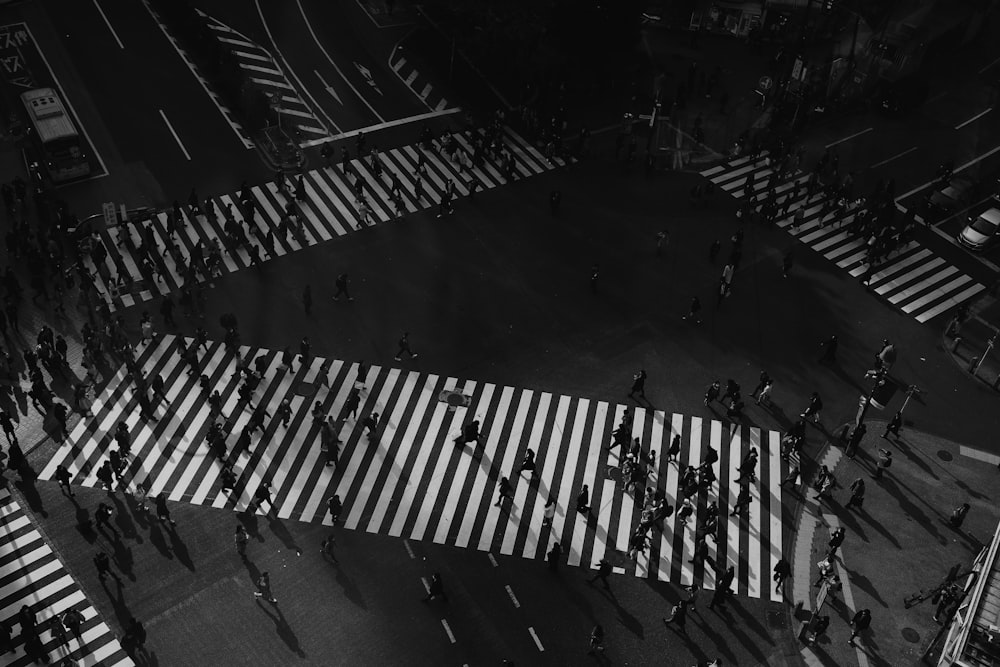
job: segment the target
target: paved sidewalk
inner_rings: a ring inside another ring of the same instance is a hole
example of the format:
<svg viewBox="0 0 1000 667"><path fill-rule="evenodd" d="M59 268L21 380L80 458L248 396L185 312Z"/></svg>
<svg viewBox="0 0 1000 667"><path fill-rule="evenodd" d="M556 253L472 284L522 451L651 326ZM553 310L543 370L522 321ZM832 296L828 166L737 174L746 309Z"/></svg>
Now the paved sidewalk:
<svg viewBox="0 0 1000 667"><path fill-rule="evenodd" d="M949 335L946 330L950 324L950 320L943 323L942 336L942 347L950 353L955 363L968 373L969 381L978 383L983 389L1000 390L1000 336L995 335L1000 328L1000 303L995 297L988 294L970 306L968 320L960 326L957 337ZM991 349L988 341L996 336L995 344ZM978 364L977 372L973 376L972 369Z"/></svg>
<svg viewBox="0 0 1000 667"><path fill-rule="evenodd" d="M830 534L838 525L846 529L846 539L839 552L836 570L844 584L843 593L830 595L821 613L830 616L830 630L812 648L800 644L802 657L806 665L890 665L915 664L941 627L931 619L936 607L929 601L905 610L902 599L920 591L936 587L954 564L970 565L983 544L988 544L999 515L998 468L970 455L975 453L958 444L904 428L899 439L882 440L885 422L868 421L868 433L855 460L848 459L839 443L827 443L817 463L833 470L838 483L829 500L816 502L816 492L809 486L799 514L792 565L792 615L796 632L814 607L819 589L813 586L818 574L817 563L825 557ZM857 609L871 609L872 627L849 646L850 621ZM864 480L867 488L863 509L843 509L851 493L848 487L857 477ZM893 462L880 482L870 476L881 447L893 453ZM972 507L962 529L956 530L945 523L954 508L967 501ZM810 470L805 482L811 484L813 477Z"/></svg>

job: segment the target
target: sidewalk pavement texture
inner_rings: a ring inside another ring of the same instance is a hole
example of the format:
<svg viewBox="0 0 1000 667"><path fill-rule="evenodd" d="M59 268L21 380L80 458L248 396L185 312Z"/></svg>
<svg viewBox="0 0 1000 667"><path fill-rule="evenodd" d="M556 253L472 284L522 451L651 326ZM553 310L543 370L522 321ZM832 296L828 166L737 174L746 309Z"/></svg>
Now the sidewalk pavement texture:
<svg viewBox="0 0 1000 667"><path fill-rule="evenodd" d="M801 499L794 539L790 609L795 633L816 605L818 562L825 558L831 533L842 525L847 536L837 555L836 570L843 584L843 592L830 594L820 614L831 616L829 630L814 646L798 645L805 665L915 665L941 628L932 618L936 607L930 600L906 610L902 601L908 596L938 586L953 565L960 563L966 571L982 547L990 542L998 519L997 467L977 459L968 447L903 427L898 438L882 439L886 422L867 421L868 431L854 460L847 458L840 442L828 442L816 460L816 467L827 465L838 480L829 498L817 502L811 474L795 492ZM849 645L850 621L857 610L871 609L872 626ZM843 509L851 494L849 486L857 478L865 480L866 491L863 508ZM870 477L881 448L893 452L893 462L880 481ZM949 527L947 520L954 508L967 501L972 507L961 529Z"/></svg>
<svg viewBox="0 0 1000 667"><path fill-rule="evenodd" d="M988 293L969 307L969 319L961 325L957 337L946 334L951 320L946 321L942 330L942 347L950 354L957 365L967 372L969 381L977 384L985 390L993 389L1000 392L1000 335L991 349L988 341L995 336L1000 327L1000 302ZM1000 462L1000 457L994 457L991 461L995 463ZM971 371L978 365L975 374Z"/></svg>

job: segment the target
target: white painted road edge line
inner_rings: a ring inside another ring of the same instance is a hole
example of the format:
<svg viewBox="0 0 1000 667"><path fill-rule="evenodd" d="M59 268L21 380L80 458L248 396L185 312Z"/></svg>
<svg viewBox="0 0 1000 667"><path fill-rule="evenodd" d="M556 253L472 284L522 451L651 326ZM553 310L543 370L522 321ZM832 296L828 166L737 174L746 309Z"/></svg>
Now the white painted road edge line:
<svg viewBox="0 0 1000 667"><path fill-rule="evenodd" d="M403 542L405 548L410 558L411 559L415 559L415 555L410 545L408 540L404 539Z"/></svg>
<svg viewBox="0 0 1000 667"><path fill-rule="evenodd" d="M865 134L873 130L873 126L866 129L838 140L826 145L825 148L830 148L834 146L852 139Z"/></svg>
<svg viewBox="0 0 1000 667"><path fill-rule="evenodd" d="M992 111L992 107L990 107L985 110L963 122L955 126L955 130L961 129L963 127L977 120Z"/></svg>
<svg viewBox="0 0 1000 667"><path fill-rule="evenodd" d="M159 112L164 122L172 135L184 154L187 160L190 161L191 157L186 148L178 136L162 109L160 109Z"/></svg>
<svg viewBox="0 0 1000 667"><path fill-rule="evenodd" d="M978 74L981 74L994 65L999 62L1000 62L1000 58L997 58L991 62L980 69L978 70Z"/></svg>
<svg viewBox="0 0 1000 667"><path fill-rule="evenodd" d="M430 593L430 589L429 584L426 578L427 577L421 577L421 581L424 586L425 590L428 594Z"/></svg>
<svg viewBox="0 0 1000 667"><path fill-rule="evenodd" d="M94 4L113 36L114 36L115 40L121 49L124 50L125 48L117 33L114 29L108 18L99 3L98 0L94 0Z"/></svg>
<svg viewBox="0 0 1000 667"><path fill-rule="evenodd" d="M960 445L960 454L964 456L988 463L993 464L1000 464L1000 456L964 446L965 445Z"/></svg>
<svg viewBox="0 0 1000 667"><path fill-rule="evenodd" d="M520 604L510 586L506 584L505 588L515 608L520 608Z"/></svg>
<svg viewBox="0 0 1000 667"><path fill-rule="evenodd" d="M488 557L491 563L494 567L498 567L498 564L495 558L491 552L488 552Z"/></svg>
<svg viewBox="0 0 1000 667"><path fill-rule="evenodd" d="M302 5L301 0L297 0L297 4L301 15L312 38L321 51L340 76L355 94L381 123L385 120L345 75L318 38L306 14Z"/></svg>
<svg viewBox="0 0 1000 667"><path fill-rule="evenodd" d="M1000 145L984 154L974 158L968 162L954 169L952 174L956 174L986 158L1000 150ZM935 178L900 195L895 198L895 202L897 203L915 193L920 191L933 184L941 179Z"/></svg>
<svg viewBox="0 0 1000 667"><path fill-rule="evenodd" d="M843 585L843 598L851 616L857 611L854 601L852 589L849 578L844 559L843 549L841 549L838 557L834 559L838 573ZM859 667L870 667L867 655L861 646L856 643L854 645L857 656ZM828 515L824 514L823 517L834 531L841 526L837 515Z"/></svg>
<svg viewBox="0 0 1000 667"><path fill-rule="evenodd" d="M544 648L540 641L538 636L533 627L528 628L529 633L532 637L537 647L540 652L544 652Z"/></svg>
<svg viewBox="0 0 1000 667"><path fill-rule="evenodd" d="M311 147L325 143L349 137L353 137L363 132L368 133L392 127L416 122L442 116L450 115L461 111L461 107L456 107L439 111L434 111L384 122L369 126L353 130L345 131L328 138L316 139L305 142L299 145L305 148Z"/></svg>
<svg viewBox="0 0 1000 667"><path fill-rule="evenodd" d="M916 146L897 154L889 158L879 162L870 165L870 168L875 168L886 164L892 161L919 149Z"/></svg>
<svg viewBox="0 0 1000 667"><path fill-rule="evenodd" d="M451 643L453 644L457 643L455 637L448 623L445 619L441 619L442 624L446 632Z"/></svg>

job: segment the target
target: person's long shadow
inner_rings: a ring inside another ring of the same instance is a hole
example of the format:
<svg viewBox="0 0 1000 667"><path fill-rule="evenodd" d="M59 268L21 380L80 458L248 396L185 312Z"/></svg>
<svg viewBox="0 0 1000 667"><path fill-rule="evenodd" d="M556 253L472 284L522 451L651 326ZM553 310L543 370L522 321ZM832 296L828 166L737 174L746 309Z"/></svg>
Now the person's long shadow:
<svg viewBox="0 0 1000 667"><path fill-rule="evenodd" d="M867 593L884 607L889 606L881 597L869 579L860 572L852 569L846 565L842 565L848 574L851 585L856 585Z"/></svg>
<svg viewBox="0 0 1000 667"><path fill-rule="evenodd" d="M104 578L101 582L102 587L107 594L112 605L119 623L123 626L128 622L132 615L125 601L124 594L124 586L120 579L111 578L114 582L114 591L109 586L109 578Z"/></svg>
<svg viewBox="0 0 1000 667"><path fill-rule="evenodd" d="M110 497L115 506L115 523L121 531L123 537L133 539L138 543L142 543L142 537L138 534L136 526L126 504L119 499L118 494L115 494Z"/></svg>
<svg viewBox="0 0 1000 667"><path fill-rule="evenodd" d="M260 542L264 542L265 540L259 529L259 522L256 514L249 512L239 512L235 514L240 523L243 524L246 531L250 537L254 537Z"/></svg>
<svg viewBox="0 0 1000 667"><path fill-rule="evenodd" d="M716 649L721 652L723 656L727 658L732 664L736 664L736 656L730 649L727 641L724 641L720 634L714 630L708 619L703 616L700 609L691 609L688 615L688 619L697 625L707 637L711 638ZM703 607L707 613L713 613L706 608L703 604ZM708 660L703 655L702 660ZM696 622L694 618L698 619Z"/></svg>
<svg viewBox="0 0 1000 667"><path fill-rule="evenodd" d="M732 606L746 622L747 626L757 634L764 638L769 644L774 645L774 641L768 632L758 621L755 617L751 614L739 603L739 599L731 596L726 606Z"/></svg>
<svg viewBox="0 0 1000 667"><path fill-rule="evenodd" d="M890 531L883 526L881 522L877 521L869 512L862 507L860 511L860 517L867 522L872 525L873 528L882 535L898 549L902 548L899 542Z"/></svg>
<svg viewBox="0 0 1000 667"><path fill-rule="evenodd" d="M193 572L197 569L191 559L190 554L185 544L175 527L169 527L167 531L171 541L171 547L179 562Z"/></svg>
<svg viewBox="0 0 1000 667"><path fill-rule="evenodd" d="M18 469L19 479L14 482L14 486L18 488L25 500L33 511L40 513L43 518L47 518L49 514L44 508L44 504L38 491L36 484L37 475L32 467L25 461Z"/></svg>
<svg viewBox="0 0 1000 667"><path fill-rule="evenodd" d="M301 554L301 549L296 543L294 538L281 520L277 515L270 512L266 515L268 522L268 526L271 531L285 546L288 550L294 550L297 554Z"/></svg>
<svg viewBox="0 0 1000 667"><path fill-rule="evenodd" d="M883 488L896 498L899 505L902 510L937 540L939 544L943 545L947 543L947 538L938 531L934 521L925 514L923 510L910 500L910 496L898 481L891 477L883 477ZM940 513L937 518L941 518Z"/></svg>
<svg viewBox="0 0 1000 667"><path fill-rule="evenodd" d="M765 662L766 658L755 642L751 641L747 635L739 630L730 612L730 606L734 600L731 596L726 602L726 606L718 606L711 612L716 612L725 621L726 625L735 638L760 662Z"/></svg>
<svg viewBox="0 0 1000 667"><path fill-rule="evenodd" d="M126 546L120 539L113 543L114 551L111 557L113 561L117 564L119 569L129 580L134 582L136 578L133 570L134 558L131 547Z"/></svg>
<svg viewBox="0 0 1000 667"><path fill-rule="evenodd" d="M354 580L344 569L342 563L334 564L336 571L335 581L340 585L343 590L345 595L351 602L360 607L367 610L367 605L360 590L354 582Z"/></svg>
<svg viewBox="0 0 1000 667"><path fill-rule="evenodd" d="M616 596L612 596L611 601L618 615L618 619L623 627L624 627L641 640L644 638L644 628L641 622L624 607L621 604L619 600Z"/></svg>
<svg viewBox="0 0 1000 667"><path fill-rule="evenodd" d="M904 454L909 461L915 464L923 470L927 475L936 480L940 479L918 450L916 453L903 438L897 438L894 442L898 450Z"/></svg>
<svg viewBox="0 0 1000 667"><path fill-rule="evenodd" d="M160 526L157 522L151 522L149 536L151 544L153 544L162 555L172 560L174 557L171 548L167 543Z"/></svg>
<svg viewBox="0 0 1000 667"><path fill-rule="evenodd" d="M835 500L831 500L831 504L837 503L838 507L837 515L844 526L847 530L848 534L859 537L865 542L869 542L868 536L858 518L852 510L846 509ZM856 509L860 513L865 513L863 507ZM887 535L890 539L892 535Z"/></svg>
<svg viewBox="0 0 1000 667"><path fill-rule="evenodd" d="M257 606L275 623L277 634L296 655L303 659L307 657L300 645L298 640L294 632L286 620L277 604L268 603L259 598L256 601ZM270 604L275 612L273 614L266 608Z"/></svg>

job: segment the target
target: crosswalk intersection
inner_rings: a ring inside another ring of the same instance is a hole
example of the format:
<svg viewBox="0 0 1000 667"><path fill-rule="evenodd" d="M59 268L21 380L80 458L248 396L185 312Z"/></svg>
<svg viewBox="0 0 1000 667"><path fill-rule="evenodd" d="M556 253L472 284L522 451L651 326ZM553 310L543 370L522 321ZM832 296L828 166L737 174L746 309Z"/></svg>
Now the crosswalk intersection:
<svg viewBox="0 0 1000 667"><path fill-rule="evenodd" d="M923 324L984 291L985 286L912 240L907 246L877 267L870 280L870 289ZM866 239L849 236L845 224L854 214L848 211L839 219L823 216L823 202L818 198L809 200L804 187L799 188L800 196L792 205L788 214L777 218L777 225L854 277L859 278L867 274ZM756 184L769 178L774 171L767 160L752 161L749 157L742 157L700 172L703 176L737 199L745 199L744 188L748 175L753 174ZM804 186L810 176L800 170L788 176L775 189L779 198L787 197L796 182ZM805 205L805 217L800 225L793 227L793 217L796 207Z"/></svg>
<svg viewBox="0 0 1000 667"><path fill-rule="evenodd" d="M643 507L642 491L635 500L622 489L619 450L607 450L611 433L627 406L392 367L371 366L359 377L360 364L314 357L285 369L280 352L244 347L228 352L220 342L202 348L201 369L223 398L222 417L214 416L195 374L188 374L178 355L192 340L164 335L143 347L137 357L146 374L164 377L167 401L156 408L157 421L141 419L134 387L121 369L92 404L93 417L82 419L39 476L52 480L57 464L66 465L80 486L100 487L96 472L109 455L118 422L126 423L131 435L131 462L125 474L130 489L143 488L150 498L164 492L170 500L245 511L264 480L271 484L274 510L279 518L331 524L325 500L335 493L343 500L342 523L349 529L533 559L541 558L555 540L560 541L571 565L592 566L607 556L619 572L671 582L714 584L713 567L691 563L695 522L682 527L675 514L665 520L662 532L653 529L651 546L634 561L623 555ZM666 462L661 454L649 469L648 483L672 505L678 504L679 477L685 465L698 465L709 445L719 452L712 489L698 492L699 509L717 496L720 512L718 542L708 541L713 563L736 567L735 593L756 598L768 596L768 575L782 552L781 462L778 432L636 407L631 436L640 439L644 451L665 452L675 433L683 438L679 461ZM761 453L748 519L728 516L739 489L735 469L752 446ZM207 450L206 435L215 418L229 422L227 461L239 478L234 491L221 490L221 463ZM321 422L312 415L318 401L320 412L334 420L341 445L338 466L327 468L319 439ZM258 365L265 369L248 405L239 393L239 363ZM474 419L481 421L481 443L459 449L452 441L465 423ZM494 505L500 476L508 476L515 490L512 504L501 509ZM575 511L575 497L588 484L595 517L589 520ZM530 446L537 454L537 477L516 474L517 466ZM364 388L357 414L347 414L346 397L359 382ZM247 425L255 409L267 412L263 432L248 433ZM550 527L542 527L543 506L551 494L558 509ZM282 400L289 399L293 414L286 428L274 415ZM368 434L362 424L373 411L382 415L375 430ZM456 392L467 397L465 406L449 400Z"/></svg>
<svg viewBox="0 0 1000 667"><path fill-rule="evenodd" d="M221 247L221 274L249 268L254 261L245 247L226 252L223 212L229 210L257 247L267 247L263 240L273 234L275 258L376 224L398 219L399 215L418 211L435 205L452 181L457 196L467 196L473 186L481 192L508 183L499 155L486 150L478 167L470 162L474 151L467 135L459 131L453 135L461 151L454 160L443 150L426 150L420 146L405 146L380 152L379 167L373 167L371 157L350 160L351 168L365 181L364 198L368 220L363 220L361 201L357 196L353 177L345 175L340 162L330 167L311 170L303 174L305 196L297 201L281 192L274 182L249 187L255 209L251 218L245 221L238 192L210 198L214 205L213 215L199 214L186 204L178 204L184 221L171 232L167 212L160 212L149 220L94 232L108 253L102 258L93 252L84 257L84 265L95 278L95 285L114 310L131 306L180 289L205 276L188 276L194 250L201 242L206 248ZM509 126L503 130L503 151L513 157L516 174L519 178L535 175L572 162L572 158L547 158ZM289 201L294 201L299 225L282 226L282 218ZM415 176L423 155L427 174L420 180L423 196L415 191ZM144 244L150 248L153 260L144 263L138 248ZM127 275L141 287L130 291L121 288ZM399 183L399 214L392 193L393 182ZM448 140L444 135L437 144Z"/></svg>
<svg viewBox="0 0 1000 667"><path fill-rule="evenodd" d="M65 657L75 661L71 664L118 666L124 667L134 665L111 630L98 615L66 568L31 522L28 516L7 489L0 489L0 622L10 629L16 652L0 655L0 663L12 665L28 665L32 662L25 654L24 640L18 620L18 613L25 604L34 612L40 643L54 665ZM80 640L67 631L68 641L64 644L53 638L49 625L51 618L64 614L69 608L79 611L83 618Z"/></svg>

